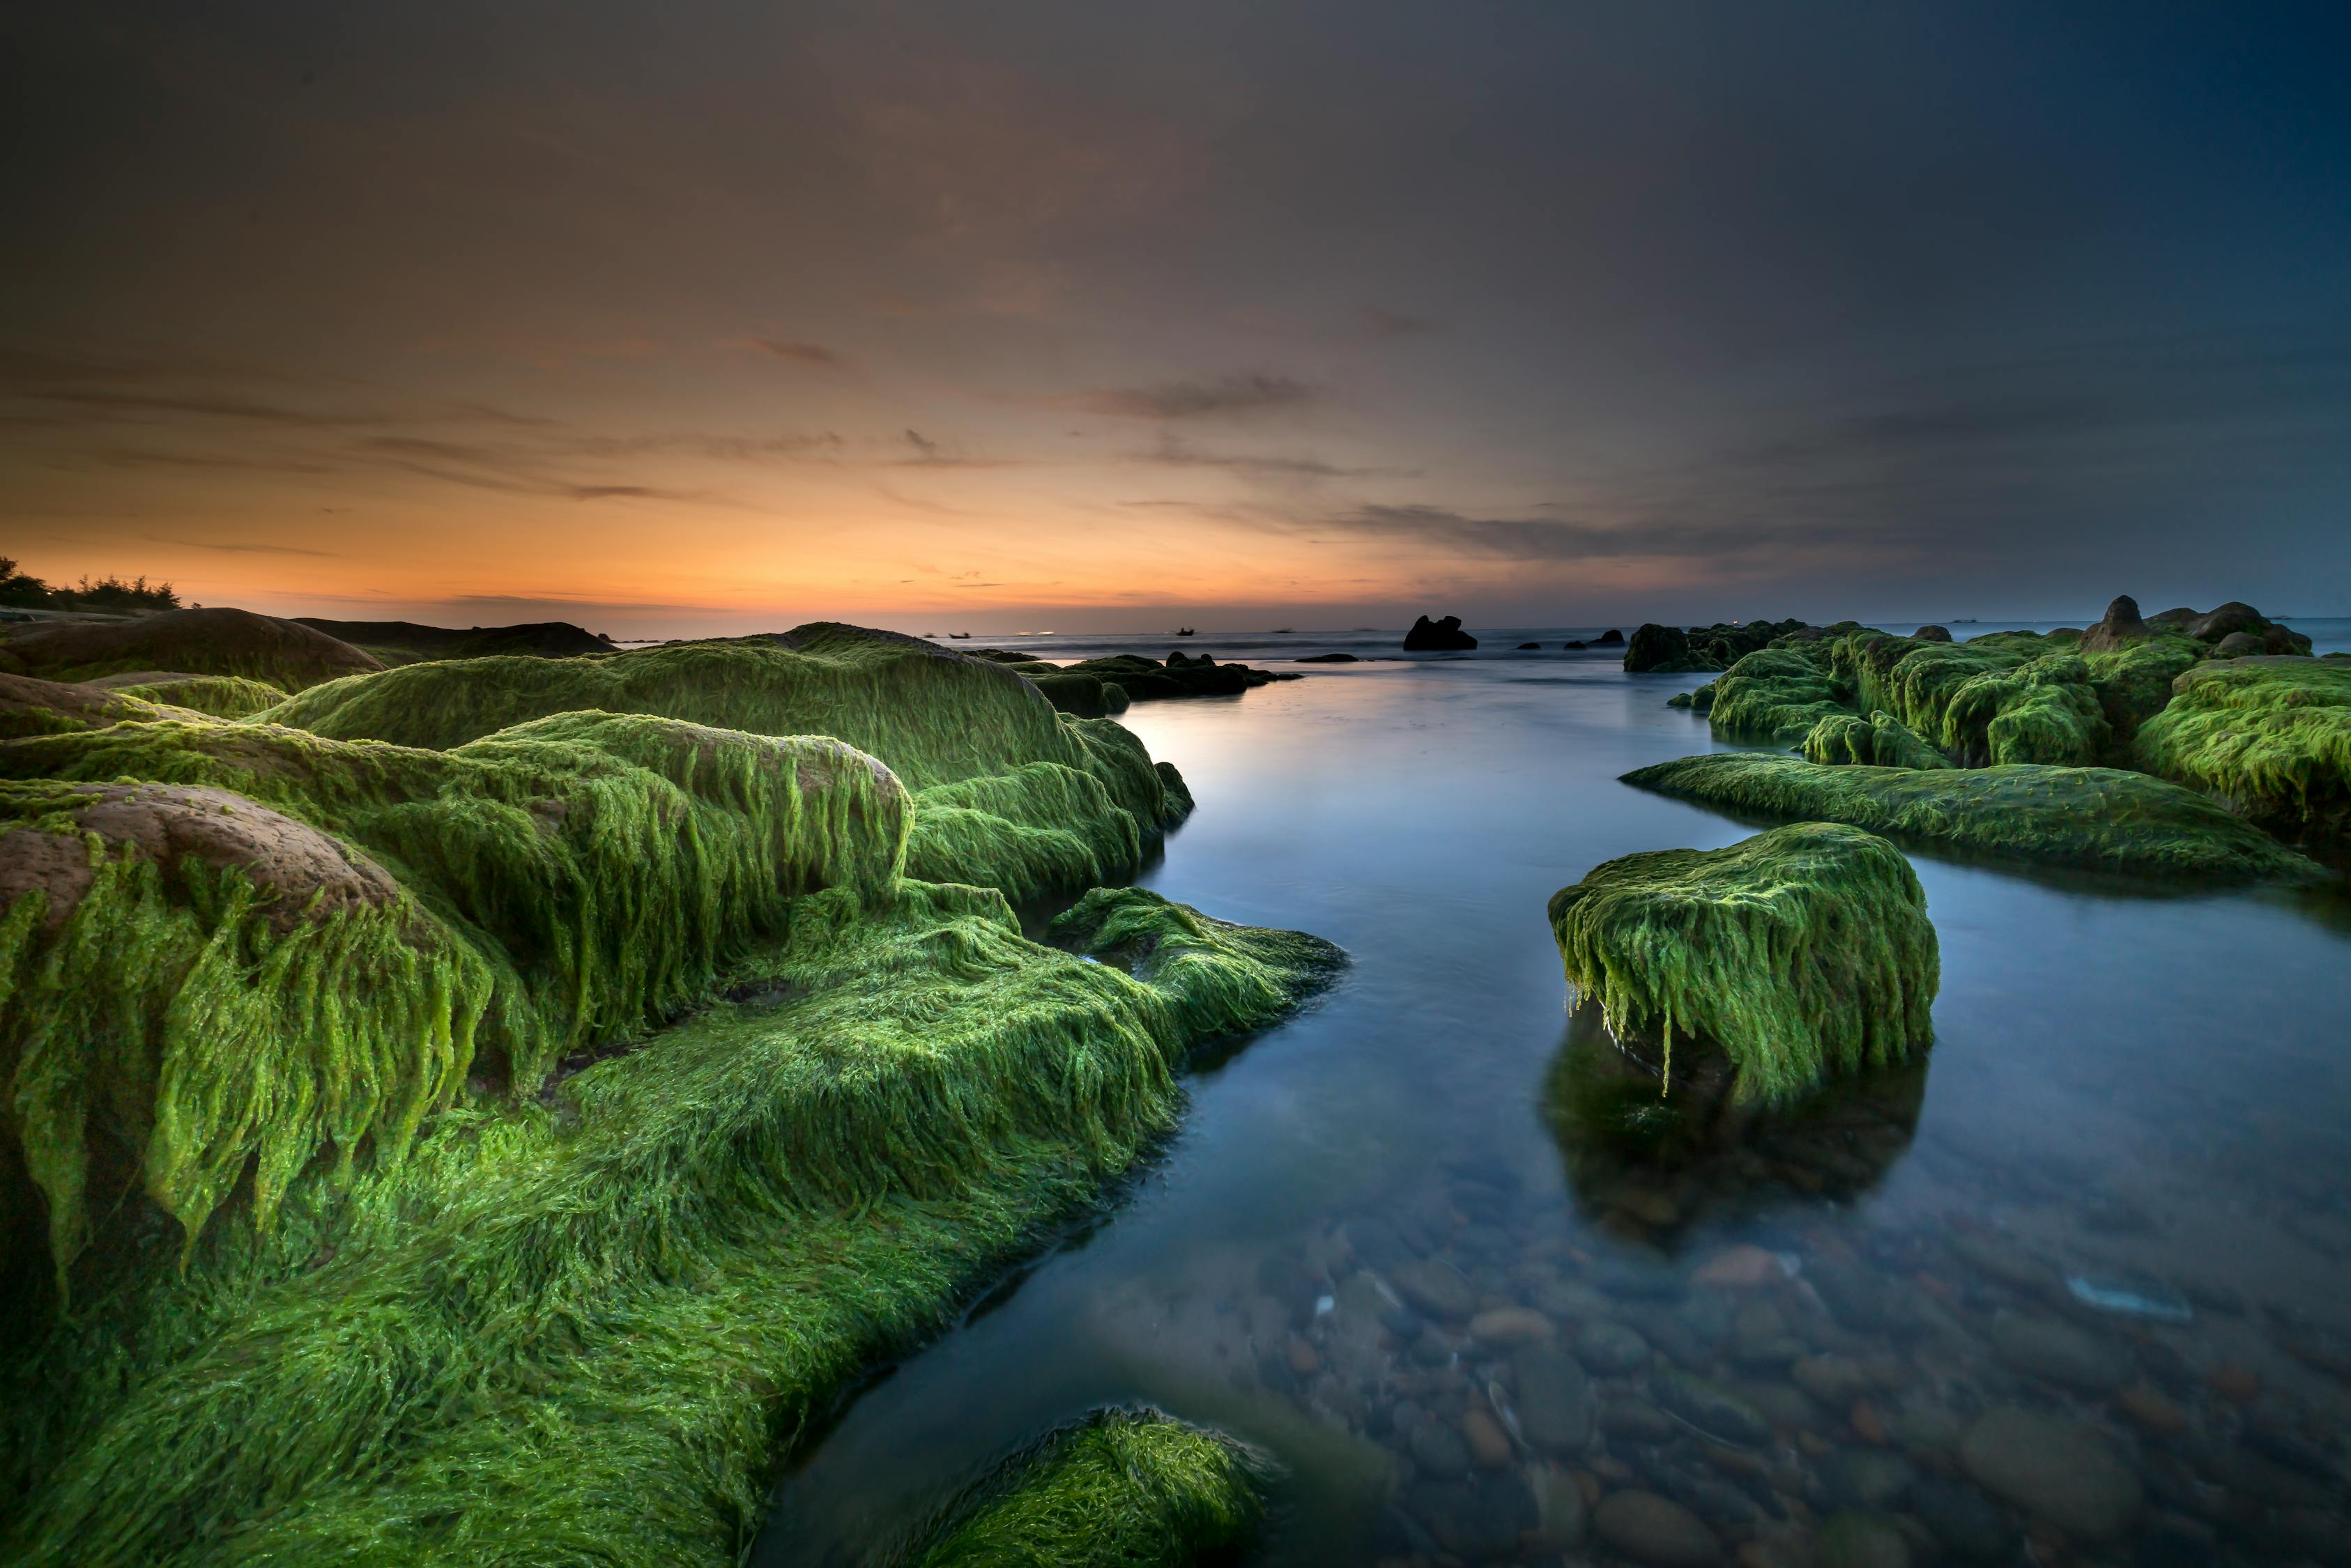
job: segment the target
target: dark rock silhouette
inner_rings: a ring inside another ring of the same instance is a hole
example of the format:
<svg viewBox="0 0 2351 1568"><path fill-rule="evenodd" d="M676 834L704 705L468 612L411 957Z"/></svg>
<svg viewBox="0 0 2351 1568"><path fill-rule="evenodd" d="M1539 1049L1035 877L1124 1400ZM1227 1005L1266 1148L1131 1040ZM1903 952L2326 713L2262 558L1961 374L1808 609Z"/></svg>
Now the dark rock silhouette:
<svg viewBox="0 0 2351 1568"><path fill-rule="evenodd" d="M1912 635L1914 640L1928 641L1949 643L1954 641L1949 629L1938 624L1921 625Z"/></svg>
<svg viewBox="0 0 2351 1568"><path fill-rule="evenodd" d="M1593 646L1623 646L1626 641L1625 634L1618 629L1612 628L1594 640Z"/></svg>
<svg viewBox="0 0 2351 1568"><path fill-rule="evenodd" d="M1465 651L1476 649L1479 645L1477 639L1462 631L1458 616L1447 616L1433 622L1424 614L1417 619L1405 636L1403 646L1405 651Z"/></svg>
<svg viewBox="0 0 2351 1568"><path fill-rule="evenodd" d="M2129 595L2116 597L2109 605L2104 617L2084 633L2080 646L2084 653L2112 651L2156 633L2156 629L2141 617L2137 603Z"/></svg>

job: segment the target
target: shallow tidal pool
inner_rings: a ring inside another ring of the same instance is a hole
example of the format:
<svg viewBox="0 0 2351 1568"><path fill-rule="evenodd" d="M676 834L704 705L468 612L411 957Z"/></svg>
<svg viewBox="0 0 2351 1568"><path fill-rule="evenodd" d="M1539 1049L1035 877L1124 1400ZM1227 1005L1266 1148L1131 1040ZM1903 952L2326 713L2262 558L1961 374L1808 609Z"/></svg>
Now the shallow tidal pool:
<svg viewBox="0 0 2351 1568"><path fill-rule="evenodd" d="M1747 1117L1678 1087L1663 1103L1586 1013L1570 1011L1544 903L1602 860L1641 850L1728 845L1754 829L1618 783L1626 769L1711 747L1703 721L1663 705L1702 677L1627 676L1604 653L1342 665L1233 698L1138 705L1123 720L1186 773L1200 806L1139 882L1224 919L1310 930L1346 947L1353 967L1319 1003L1196 1073L1183 1129L1114 1206L807 1437L751 1561L762 1566L869 1562L998 1455L1100 1404L1145 1401L1258 1443L1284 1468L1263 1563L2252 1563L2351 1561L2351 910L2340 894L2216 894L1953 862L1913 850L1943 956L1932 1053L1787 1113Z"/></svg>

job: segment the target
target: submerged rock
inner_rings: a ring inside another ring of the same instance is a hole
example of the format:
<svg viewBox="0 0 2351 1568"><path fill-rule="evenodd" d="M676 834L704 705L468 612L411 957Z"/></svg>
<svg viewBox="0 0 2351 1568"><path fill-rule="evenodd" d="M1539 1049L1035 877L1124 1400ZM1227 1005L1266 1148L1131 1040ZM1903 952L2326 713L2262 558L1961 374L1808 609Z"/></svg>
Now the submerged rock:
<svg viewBox="0 0 2351 1568"><path fill-rule="evenodd" d="M1932 1036L1928 1010L1939 980L1938 950L1917 880L1897 850L1871 833L1826 822L1776 829L1721 851L1655 851L1606 862L1553 897L1549 912L1569 981L1601 1003L1614 1033L1658 1040L1669 1059L1677 1031L1724 1051L1736 1067L1742 1096L1766 1100L1794 1094L1831 1074L1901 1061Z"/></svg>
<svg viewBox="0 0 2351 1568"><path fill-rule="evenodd" d="M1406 632L1402 646L1406 651L1468 651L1476 649L1479 644L1476 638L1463 631L1460 617L1448 615L1434 622L1423 614Z"/></svg>
<svg viewBox="0 0 2351 1568"><path fill-rule="evenodd" d="M1960 1462L1970 1479L2031 1513L2049 1521L2068 1534L2094 1543L2119 1540L2137 1519L2143 1500L2138 1477L2098 1432L2074 1422L2011 1406L1986 1412L1969 1427L1960 1445Z"/></svg>
<svg viewBox="0 0 2351 1568"><path fill-rule="evenodd" d="M1621 1490L1604 1496L1592 1514L1593 1525L1604 1542L1647 1568L1711 1568L1722 1560L1719 1538L1696 1515L1680 1504L1650 1491Z"/></svg>

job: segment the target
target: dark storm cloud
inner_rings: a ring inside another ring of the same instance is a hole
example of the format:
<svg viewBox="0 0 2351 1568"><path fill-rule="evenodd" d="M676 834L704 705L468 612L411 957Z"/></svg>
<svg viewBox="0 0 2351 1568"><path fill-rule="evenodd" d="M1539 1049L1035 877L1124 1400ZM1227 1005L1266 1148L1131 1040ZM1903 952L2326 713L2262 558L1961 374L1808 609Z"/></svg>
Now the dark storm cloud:
<svg viewBox="0 0 2351 1568"><path fill-rule="evenodd" d="M1241 416L1292 408L1313 402L1319 394L1313 387L1287 376L1254 372L1211 381L1179 381L1145 386L1098 388L1061 400L1061 405L1075 411L1123 418L1166 421L1217 416Z"/></svg>

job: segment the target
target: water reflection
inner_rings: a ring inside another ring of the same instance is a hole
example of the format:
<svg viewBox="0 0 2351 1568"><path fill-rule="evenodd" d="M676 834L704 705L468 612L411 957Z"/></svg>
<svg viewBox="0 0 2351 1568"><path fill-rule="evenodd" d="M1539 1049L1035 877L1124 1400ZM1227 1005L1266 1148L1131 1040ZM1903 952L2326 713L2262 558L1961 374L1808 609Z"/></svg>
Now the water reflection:
<svg viewBox="0 0 2351 1568"><path fill-rule="evenodd" d="M1925 1103L1928 1063L1925 1053L1900 1066L1834 1078L1801 1102L1771 1106L1738 1099L1732 1065L1719 1051L1677 1049L1670 1093L1663 1092L1659 1065L1621 1047L1603 1023L1596 1004L1574 1009L1541 1088L1541 1113L1560 1152L1569 1187L1585 1218L1628 1240L1670 1242L1696 1228L1813 1199L1851 1202L1879 1184L1911 1144Z"/></svg>
<svg viewBox="0 0 2351 1568"><path fill-rule="evenodd" d="M1277 1454L1291 1475L1262 1563L1742 1563L2256 1564L2351 1561L2344 1448L2351 1371L2351 952L2339 898L2255 893L2202 896L1916 857L1943 952L1932 1061L1844 1082L1792 1111L1747 1114L1678 1082L1665 1120L1593 1019L1568 1017L1544 901L1608 857L1671 845L1718 848L1747 829L1615 782L1625 770L1705 747L1704 727L1661 706L1675 684L1578 665L1531 685L1521 664L1353 666L1226 701L1138 707L1129 721L1187 775L1202 805L1145 878L1160 893L1230 918L1313 929L1349 948L1355 967L1316 1008L1192 1080L1194 1105L1172 1145L1083 1247L1049 1255L986 1312L871 1386L796 1461L753 1564L856 1563L1002 1453L1093 1406L1140 1401L1229 1429Z"/></svg>

